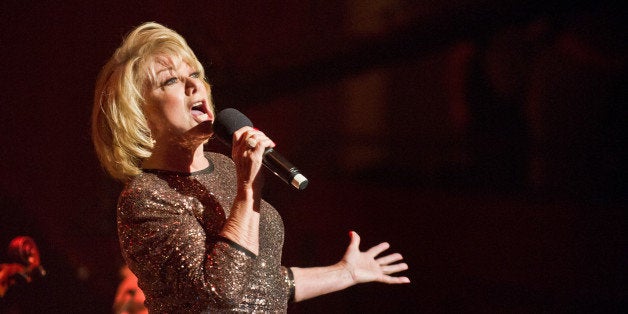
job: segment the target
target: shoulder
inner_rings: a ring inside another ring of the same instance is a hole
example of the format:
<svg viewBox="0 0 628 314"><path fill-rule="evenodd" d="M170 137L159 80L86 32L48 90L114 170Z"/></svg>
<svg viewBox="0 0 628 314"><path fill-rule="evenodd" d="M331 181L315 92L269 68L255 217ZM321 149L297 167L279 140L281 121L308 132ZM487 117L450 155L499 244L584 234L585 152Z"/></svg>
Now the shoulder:
<svg viewBox="0 0 628 314"><path fill-rule="evenodd" d="M166 181L162 180L158 175L147 173L141 173L130 180L122 190L118 199L118 214L123 217L126 216L134 216L147 214L146 208L160 208L164 209L175 208L171 206L164 206L176 201L177 199L173 190Z"/></svg>
<svg viewBox="0 0 628 314"><path fill-rule="evenodd" d="M159 179L157 175L143 172L135 176L129 181L125 185L120 195L121 198L137 197L146 196L152 194L151 191L155 191L155 188L161 189L163 186L167 186L167 183L163 180Z"/></svg>

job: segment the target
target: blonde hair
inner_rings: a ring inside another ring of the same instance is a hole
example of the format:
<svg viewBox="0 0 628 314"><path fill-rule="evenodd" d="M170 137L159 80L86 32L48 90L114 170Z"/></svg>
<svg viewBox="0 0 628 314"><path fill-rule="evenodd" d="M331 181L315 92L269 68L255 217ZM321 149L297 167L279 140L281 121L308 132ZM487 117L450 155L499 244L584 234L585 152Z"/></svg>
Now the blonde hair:
<svg viewBox="0 0 628 314"><path fill-rule="evenodd" d="M209 92L209 84L206 83L204 69L183 37L174 31L158 23L150 22L139 26L127 35L120 46L101 70L96 83L92 116L92 141L101 164L110 175L118 180L125 181L140 173L142 161L151 155L153 143L147 121L144 115L143 108L145 101L143 94L147 84L154 84L155 76L152 69L148 69L148 65L156 56L167 55L177 60L186 62L199 72Z"/></svg>

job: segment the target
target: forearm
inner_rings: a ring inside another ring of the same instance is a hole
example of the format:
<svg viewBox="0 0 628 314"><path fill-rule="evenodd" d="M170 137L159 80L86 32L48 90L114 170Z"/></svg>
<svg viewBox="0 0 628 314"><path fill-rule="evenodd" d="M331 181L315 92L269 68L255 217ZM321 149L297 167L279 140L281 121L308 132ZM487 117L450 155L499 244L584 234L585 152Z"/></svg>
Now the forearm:
<svg viewBox="0 0 628 314"><path fill-rule="evenodd" d="M259 224L260 218L259 209L261 198L256 193L251 190L243 190L238 192L236 196L228 218L220 234L242 246L256 255L259 253Z"/></svg>
<svg viewBox="0 0 628 314"><path fill-rule="evenodd" d="M261 200L261 191L263 184L263 176L260 172L262 165L263 155L267 147L274 147L274 143L261 132L249 126L245 125L233 133L232 158L236 167L237 185L237 191L231 211L223 229L221 235L239 244L257 255L259 251L259 226L260 216L259 212Z"/></svg>
<svg viewBox="0 0 628 314"><path fill-rule="evenodd" d="M324 267L318 267L304 268L292 267L295 285L295 302L301 301L337 291L347 288L355 284L355 280L343 261L336 264Z"/></svg>

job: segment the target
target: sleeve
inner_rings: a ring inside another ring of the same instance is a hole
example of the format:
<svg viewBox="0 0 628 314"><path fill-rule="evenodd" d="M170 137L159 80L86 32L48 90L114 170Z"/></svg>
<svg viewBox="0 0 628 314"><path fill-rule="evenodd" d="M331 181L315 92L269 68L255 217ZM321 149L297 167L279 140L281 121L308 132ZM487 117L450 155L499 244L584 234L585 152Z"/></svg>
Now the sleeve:
<svg viewBox="0 0 628 314"><path fill-rule="evenodd" d="M118 207L118 228L122 250L129 266L137 275L140 281L140 285L149 298L172 297L183 300L192 300L205 299L208 304L230 307L240 302L243 292L255 255L249 251L227 239L210 235L208 236L189 208L182 204L184 200L167 197L155 192L132 192L121 195Z"/></svg>
<svg viewBox="0 0 628 314"><path fill-rule="evenodd" d="M282 266L281 269L282 274L284 278L284 282L286 287L286 289L288 292L288 302L294 302L295 294L295 284L293 271L288 267Z"/></svg>

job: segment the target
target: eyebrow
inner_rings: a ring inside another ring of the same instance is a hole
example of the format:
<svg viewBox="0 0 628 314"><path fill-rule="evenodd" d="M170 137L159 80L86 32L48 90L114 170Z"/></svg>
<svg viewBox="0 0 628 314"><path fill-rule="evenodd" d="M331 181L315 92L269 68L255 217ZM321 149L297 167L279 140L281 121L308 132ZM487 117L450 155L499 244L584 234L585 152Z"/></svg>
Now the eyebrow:
<svg viewBox="0 0 628 314"><path fill-rule="evenodd" d="M175 72L173 67L166 67L154 73L157 75L158 75L163 72L167 71L170 72L174 71Z"/></svg>

